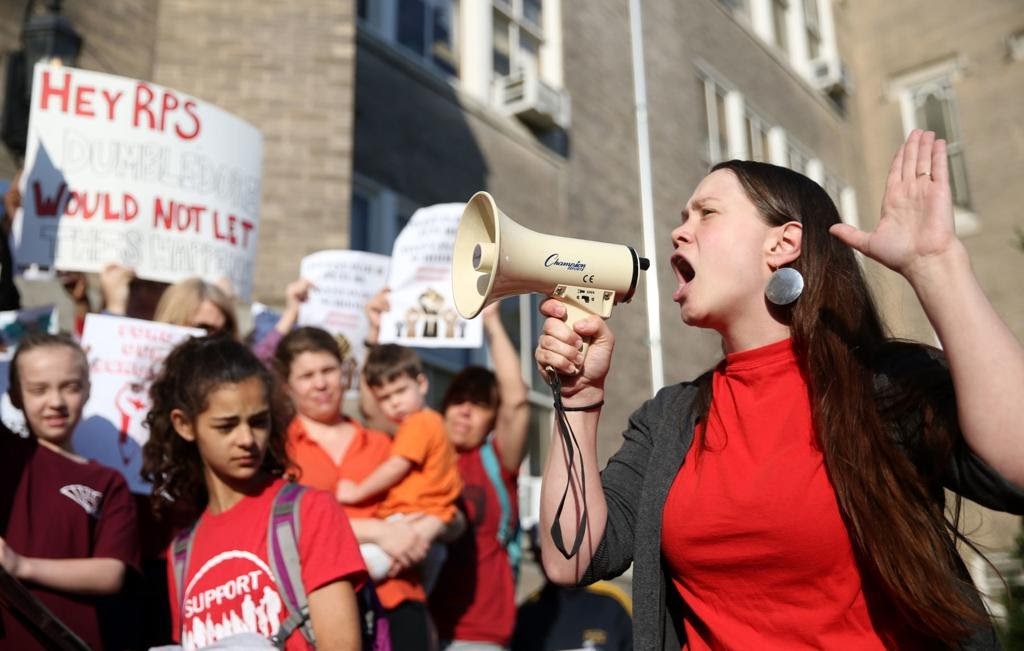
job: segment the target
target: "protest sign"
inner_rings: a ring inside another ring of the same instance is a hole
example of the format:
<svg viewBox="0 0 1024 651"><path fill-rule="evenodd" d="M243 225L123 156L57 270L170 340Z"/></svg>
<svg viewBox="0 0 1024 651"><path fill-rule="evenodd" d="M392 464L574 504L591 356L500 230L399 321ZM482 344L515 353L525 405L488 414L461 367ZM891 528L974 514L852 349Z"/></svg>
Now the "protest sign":
<svg viewBox="0 0 1024 651"><path fill-rule="evenodd" d="M0 419L7 428L14 432L24 436L29 434L22 410L13 407L7 391L11 361L19 343L26 334L33 332L57 333L59 328L58 313L55 306L48 305L14 311L0 312L0 394Z"/></svg>
<svg viewBox="0 0 1024 651"><path fill-rule="evenodd" d="M434 205L417 210L394 242L388 284L391 289L390 310L382 315L380 342L428 348L479 348L482 344L482 320L465 321L456 311L452 296L451 265L453 244L464 206L460 203Z"/></svg>
<svg viewBox="0 0 1024 651"><path fill-rule="evenodd" d="M228 278L241 299L249 298L258 231L262 138L254 126L212 105L156 84L107 74L39 63L35 68L26 157L21 184L23 207L15 226L16 262L22 270L32 265L96 273L111 261L133 268L140 278L173 283L194 275L212 281Z"/></svg>
<svg viewBox="0 0 1024 651"><path fill-rule="evenodd" d="M388 256L368 252L344 250L326 250L309 255L301 261L300 276L314 284L307 300L301 307L299 315L299 324L320 327L334 334L344 335L351 345L352 355L360 365L365 357L365 342L368 326L364 308L367 302L385 286L389 262Z"/></svg>
<svg viewBox="0 0 1024 651"><path fill-rule="evenodd" d="M86 318L82 339L90 364L91 394L73 440L76 453L122 472L133 493L149 493L149 486L140 476L142 456L141 449L149 437L143 421L150 407L149 386L160 370L164 359L173 347L188 337L206 335L204 330L110 315L89 314Z"/></svg>

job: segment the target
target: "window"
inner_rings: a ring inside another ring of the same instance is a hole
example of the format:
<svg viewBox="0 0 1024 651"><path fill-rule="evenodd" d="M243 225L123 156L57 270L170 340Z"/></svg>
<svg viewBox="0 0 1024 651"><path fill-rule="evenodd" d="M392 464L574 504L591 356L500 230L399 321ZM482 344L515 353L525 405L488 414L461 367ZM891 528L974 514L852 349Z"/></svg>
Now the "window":
<svg viewBox="0 0 1024 651"><path fill-rule="evenodd" d="M705 162L713 165L729 158L747 159L763 162L772 162L774 149L772 132L776 129L767 119L747 104L742 93L733 88L716 73L703 65L698 68L697 101L703 105L698 113L704 117L707 130L704 152Z"/></svg>
<svg viewBox="0 0 1024 651"><path fill-rule="evenodd" d="M373 181L357 175L353 180L350 219L350 249L391 255L395 238L408 222L412 214L419 206L410 200Z"/></svg>
<svg viewBox="0 0 1024 651"><path fill-rule="evenodd" d="M966 169L963 149L955 114L954 97L951 85L948 78L920 87L913 92L915 127L934 131L937 138L946 139L952 193L955 205L966 207L970 206Z"/></svg>
<svg viewBox="0 0 1024 651"><path fill-rule="evenodd" d="M808 58L813 60L819 57L822 47L822 40L820 24L820 19L818 7L818 0L803 0L804 19L807 43Z"/></svg>
<svg viewBox="0 0 1024 651"><path fill-rule="evenodd" d="M787 22L788 4L788 0L771 0L771 8L774 42L777 47L785 52L789 51Z"/></svg>
<svg viewBox="0 0 1024 651"><path fill-rule="evenodd" d="M954 204L964 210L969 210L971 205L962 135L959 127L955 95L953 84L959 74L959 62L951 61L905 76L892 82L890 92L900 103L902 121L905 133L917 128L935 131L937 138L946 139L950 180Z"/></svg>
<svg viewBox="0 0 1024 651"><path fill-rule="evenodd" d="M809 152L801 146L793 141L789 140L786 147L787 159L786 167L802 174L807 174L811 162L813 158Z"/></svg>
<svg viewBox="0 0 1024 651"><path fill-rule="evenodd" d="M1020 61L1024 60L1024 30L1020 30L1006 37L1006 44L1008 57L1012 61Z"/></svg>
<svg viewBox="0 0 1024 651"><path fill-rule="evenodd" d="M814 89L829 92L835 88L837 82L842 83L844 79L835 79L843 67L839 57L833 20L832 0L743 0L742 11L734 8L732 13L740 23L747 27L762 41L777 48L783 60ZM737 0L719 0L724 4L735 7L739 4ZM823 80L820 74L822 70L833 73Z"/></svg>
<svg viewBox="0 0 1024 651"><path fill-rule="evenodd" d="M368 27L383 38L400 46L402 50L435 69L452 76L458 76L458 60L456 48L457 0L359 0L357 6L357 17Z"/></svg>
<svg viewBox="0 0 1024 651"><path fill-rule="evenodd" d="M770 125L762 118L755 113L748 110L745 115L745 126L744 135L747 139L747 145L745 149L748 159L761 162L770 162L770 155L771 149L769 139Z"/></svg>
<svg viewBox="0 0 1024 651"><path fill-rule="evenodd" d="M506 76L518 71L527 70L539 72L539 53L543 42L542 19L542 0L494 0L493 5L492 32L492 66L495 76Z"/></svg>
<svg viewBox="0 0 1024 651"><path fill-rule="evenodd" d="M726 88L709 77L703 75L698 78L698 103L702 100L704 105L703 110L706 120L708 137L705 151L709 163L713 164L725 159L729 152L727 98L728 92Z"/></svg>
<svg viewBox="0 0 1024 651"><path fill-rule="evenodd" d="M836 205L837 207L841 207L841 195L845 185L839 177L831 171L826 169L823 176L822 186Z"/></svg>

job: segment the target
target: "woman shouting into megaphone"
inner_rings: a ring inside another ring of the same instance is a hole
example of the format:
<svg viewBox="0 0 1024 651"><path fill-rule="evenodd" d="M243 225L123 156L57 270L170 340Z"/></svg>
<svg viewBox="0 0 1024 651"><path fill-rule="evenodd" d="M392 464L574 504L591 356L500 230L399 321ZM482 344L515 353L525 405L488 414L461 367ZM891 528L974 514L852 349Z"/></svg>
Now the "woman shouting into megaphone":
<svg viewBox="0 0 1024 651"><path fill-rule="evenodd" d="M930 132L913 131L898 151L890 168L879 223L871 233L844 225L824 189L796 172L761 162L720 162L697 186L672 234L673 297L684 323L718 332L725 355L719 364L695 380L666 387L631 415L621 447L598 476L596 435L615 338L604 321L595 317L567 326L562 304L551 299L540 306L546 319L535 357L540 367L558 372L565 418L578 437L578 449L549 456L543 482L541 540L546 574L562 583L588 582L619 575L632 564L637 649L774 648L996 648L994 631L953 543L963 537L944 513L944 488L994 509L1022 513L1024 502L1024 350L983 293L953 225L945 143ZM862 253L907 278L937 335L943 350L887 338L854 252ZM592 338L586 358L579 351L584 338Z"/></svg>

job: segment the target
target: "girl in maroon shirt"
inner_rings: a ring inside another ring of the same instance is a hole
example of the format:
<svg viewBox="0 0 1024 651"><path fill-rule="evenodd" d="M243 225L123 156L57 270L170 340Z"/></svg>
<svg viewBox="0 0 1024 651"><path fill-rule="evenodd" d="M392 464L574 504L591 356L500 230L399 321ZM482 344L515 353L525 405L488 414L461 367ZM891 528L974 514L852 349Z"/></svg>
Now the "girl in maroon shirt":
<svg viewBox="0 0 1024 651"><path fill-rule="evenodd" d="M4 506L0 519L0 564L7 572L23 582L52 612L91 647L120 646L113 636L119 623L104 618L101 596L119 593L130 568L139 569L139 554L135 510L125 481L118 472L75 454L71 438L90 393L88 361L81 347L68 336L34 332L22 339L10 365L10 396L15 407L23 411L32 438L25 440L0 427L0 473ZM0 626L0 648L31 648L39 645L27 628L4 612Z"/></svg>

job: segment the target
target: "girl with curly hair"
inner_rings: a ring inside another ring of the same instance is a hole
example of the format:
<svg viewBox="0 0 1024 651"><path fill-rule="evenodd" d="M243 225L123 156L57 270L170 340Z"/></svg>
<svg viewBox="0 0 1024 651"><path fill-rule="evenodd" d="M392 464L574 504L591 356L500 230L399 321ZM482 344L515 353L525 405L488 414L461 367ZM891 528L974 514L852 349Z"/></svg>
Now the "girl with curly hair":
<svg viewBox="0 0 1024 651"><path fill-rule="evenodd" d="M275 498L288 481L285 476L290 464L285 449L285 437L271 373L243 344L224 336L188 339L167 356L162 372L151 388L152 408L146 420L151 435L144 449L143 476L153 484L152 501L158 515L183 515L193 520L191 545L184 568L181 595L173 579L169 588L174 636L187 649L200 648L241 632L274 639L289 616L268 559L268 525ZM302 494L297 508L301 524L296 540L302 579L308 601L308 614L317 643L324 648L359 649L360 639L355 592L367 576L348 519L330 493L309 489ZM286 649L313 648L296 628L286 640ZM174 554L169 554L169 576L174 574ZM316 540L332 542L315 546Z"/></svg>

